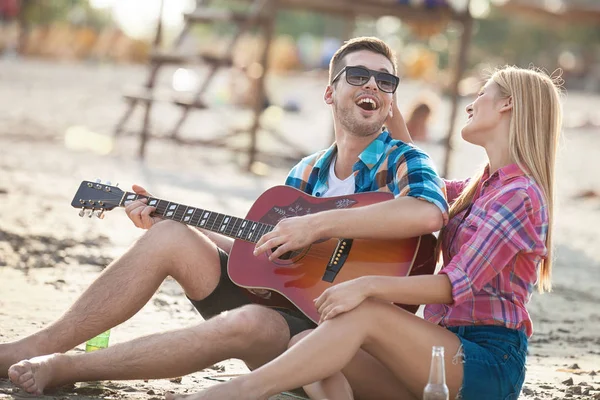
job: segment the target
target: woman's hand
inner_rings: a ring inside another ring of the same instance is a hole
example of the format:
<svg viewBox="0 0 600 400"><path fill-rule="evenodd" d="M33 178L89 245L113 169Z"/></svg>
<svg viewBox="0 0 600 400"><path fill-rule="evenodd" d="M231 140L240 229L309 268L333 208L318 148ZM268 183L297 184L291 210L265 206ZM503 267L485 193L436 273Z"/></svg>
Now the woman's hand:
<svg viewBox="0 0 600 400"><path fill-rule="evenodd" d="M397 104L396 98L394 95L394 99L391 105L390 111L384 123L390 135L393 139L400 140L406 143L413 143L412 139L408 130L404 119L401 113Z"/></svg>
<svg viewBox="0 0 600 400"><path fill-rule="evenodd" d="M295 217L287 218L280 220L273 230L267 234L263 235L257 243L253 254L257 256L271 249L277 249L268 257L271 261L290 251L297 250L308 246L320 239L313 215L306 215Z"/></svg>
<svg viewBox="0 0 600 400"><path fill-rule="evenodd" d="M315 301L315 305L321 317L319 323L332 318L338 315L349 311L355 308L363 302L368 297L368 276L359 278L344 282L331 287L324 291Z"/></svg>
<svg viewBox="0 0 600 400"><path fill-rule="evenodd" d="M396 99L396 95L395 93L386 119L384 123L385 126L389 128L391 124L392 124L396 121L398 116L402 116L398 107Z"/></svg>

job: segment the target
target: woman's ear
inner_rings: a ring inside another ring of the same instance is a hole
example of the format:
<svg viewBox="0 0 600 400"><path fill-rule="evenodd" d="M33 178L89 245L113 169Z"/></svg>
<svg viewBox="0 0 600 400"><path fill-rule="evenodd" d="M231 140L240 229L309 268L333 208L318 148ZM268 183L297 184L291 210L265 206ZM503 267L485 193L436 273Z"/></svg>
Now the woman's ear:
<svg viewBox="0 0 600 400"><path fill-rule="evenodd" d="M333 104L333 87L330 85L329 84L326 88L324 95L324 100L326 104Z"/></svg>
<svg viewBox="0 0 600 400"><path fill-rule="evenodd" d="M504 112L509 111L513 109L513 100L512 96L508 96L508 97L502 99L501 107L500 108L500 112Z"/></svg>

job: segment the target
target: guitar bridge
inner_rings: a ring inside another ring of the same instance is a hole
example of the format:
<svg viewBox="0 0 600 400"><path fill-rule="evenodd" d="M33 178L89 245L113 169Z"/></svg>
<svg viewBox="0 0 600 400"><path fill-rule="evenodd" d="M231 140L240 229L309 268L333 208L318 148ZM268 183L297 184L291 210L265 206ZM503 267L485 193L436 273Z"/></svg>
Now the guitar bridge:
<svg viewBox="0 0 600 400"><path fill-rule="evenodd" d="M321 280L332 283L341 269L345 262L349 254L353 241L352 239L340 239L336 248L327 266L324 274Z"/></svg>

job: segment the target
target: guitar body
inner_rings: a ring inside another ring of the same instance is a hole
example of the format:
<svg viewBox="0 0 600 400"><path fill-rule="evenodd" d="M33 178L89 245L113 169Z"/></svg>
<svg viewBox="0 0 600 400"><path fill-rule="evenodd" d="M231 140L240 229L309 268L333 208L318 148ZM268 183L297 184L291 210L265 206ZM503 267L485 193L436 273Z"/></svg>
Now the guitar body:
<svg viewBox="0 0 600 400"><path fill-rule="evenodd" d="M104 212L119 207L125 207L127 202L145 198L148 204L155 207L154 215L218 233L235 239L229 258L228 269L229 276L253 302L271 307L298 309L316 323L320 318L312 301L333 285L367 275L400 276L432 274L435 268L434 254L436 239L430 234L415 238L392 240L336 239L322 240L306 248L287 253L273 262L269 261L268 254L252 255L255 245L261 237L271 231L281 219L335 209L359 207L393 199L392 193L372 192L325 198L312 197L290 186L276 186L264 192L251 207L246 220L165 200L123 191L117 187L97 182L83 181L73 199L71 206L80 209L80 217L85 215L103 217ZM401 306L414 313L418 306ZM252 292L241 288L253 289Z"/></svg>
<svg viewBox="0 0 600 400"><path fill-rule="evenodd" d="M320 319L313 302L322 292L333 285L367 275L402 276L433 273L435 266L434 257L435 239L431 234L420 237L396 240L330 239L315 243L309 247L289 254L287 259L280 259L270 262L266 253L257 257L253 255L255 244L235 239L229 258L228 273L234 283L245 288L267 289L276 293L269 292L262 296L253 295L254 302L273 307L296 308L316 323ZM331 209L360 207L393 199L393 194L381 192L370 192L327 198L321 198L310 196L296 189L286 186L276 186L263 193L256 201L248 213L246 219L275 225L280 219L309 214ZM415 311L417 307L410 307L411 312Z"/></svg>

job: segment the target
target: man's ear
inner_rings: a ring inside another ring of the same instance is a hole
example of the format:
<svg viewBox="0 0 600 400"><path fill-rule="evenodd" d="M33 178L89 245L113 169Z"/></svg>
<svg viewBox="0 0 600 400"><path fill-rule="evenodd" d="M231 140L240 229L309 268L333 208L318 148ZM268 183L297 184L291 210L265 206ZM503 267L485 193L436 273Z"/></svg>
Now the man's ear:
<svg viewBox="0 0 600 400"><path fill-rule="evenodd" d="M500 110L500 112L504 112L509 111L513 109L513 100L512 96L508 96L508 97L502 99Z"/></svg>
<svg viewBox="0 0 600 400"><path fill-rule="evenodd" d="M330 105L333 104L333 87L330 85L329 84L326 88L324 95L324 99L325 103Z"/></svg>

